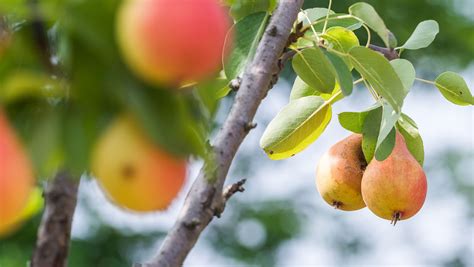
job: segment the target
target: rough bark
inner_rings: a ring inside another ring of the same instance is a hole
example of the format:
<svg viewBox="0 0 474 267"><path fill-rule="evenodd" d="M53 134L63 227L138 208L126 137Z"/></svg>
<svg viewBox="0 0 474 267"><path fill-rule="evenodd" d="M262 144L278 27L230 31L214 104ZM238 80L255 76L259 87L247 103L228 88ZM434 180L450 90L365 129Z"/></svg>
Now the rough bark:
<svg viewBox="0 0 474 267"><path fill-rule="evenodd" d="M67 266L67 259L69 247L72 221L77 200L78 182L71 177L67 172L61 172L56 175L55 179L48 184L44 193L45 203L45 209L39 229L36 244L31 261L31 267L63 267Z"/></svg>
<svg viewBox="0 0 474 267"><path fill-rule="evenodd" d="M253 125L252 121L259 106L280 69L279 61L286 45L293 25L302 6L304 0L280 0L278 5L260 42L254 59L247 67L242 77L235 101L227 118L213 143L215 158L215 168L209 165L204 165L188 194L182 209L175 224L169 232L156 255L151 262L140 266L153 267L157 266L164 267L181 266L198 239L201 233L215 216L221 214L225 205L225 199L223 191L224 184L229 168L240 145Z"/></svg>

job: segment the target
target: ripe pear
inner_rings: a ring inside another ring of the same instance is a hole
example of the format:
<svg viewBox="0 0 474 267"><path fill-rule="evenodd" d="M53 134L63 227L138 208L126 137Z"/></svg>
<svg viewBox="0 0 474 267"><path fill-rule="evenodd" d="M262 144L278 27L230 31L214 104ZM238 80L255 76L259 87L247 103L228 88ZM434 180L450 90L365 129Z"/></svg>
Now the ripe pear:
<svg viewBox="0 0 474 267"><path fill-rule="evenodd" d="M27 203L14 219L7 223L0 223L0 238L7 236L12 233L19 229L24 222L32 217L42 210L44 206L44 200L42 195L42 191L38 188L34 188L28 198Z"/></svg>
<svg viewBox="0 0 474 267"><path fill-rule="evenodd" d="M227 52L232 39L231 31L226 41L227 34L232 24L227 12L220 4L218 0L124 0L117 17L116 29L118 42L125 60L135 74L149 83L168 86L178 87L189 82L198 81L210 77L221 69L222 58Z"/></svg>
<svg viewBox="0 0 474 267"><path fill-rule="evenodd" d="M146 212L162 210L166 209L177 195L185 181L186 171L186 163L185 159L178 158L165 151L151 140L131 116L125 115L116 119L99 139L92 155L92 171L106 195L119 206L136 212Z"/></svg>
<svg viewBox="0 0 474 267"><path fill-rule="evenodd" d="M336 208L347 211L357 210L366 206L362 198L361 191L361 181L364 170L367 164L364 157L361 146L362 140L362 135L358 134L353 134L334 145L321 158L317 168L316 181L317 188L320 194L327 203Z"/></svg>
<svg viewBox="0 0 474 267"><path fill-rule="evenodd" d="M402 135L397 132L395 146L389 157L383 161L379 161L374 158L367 167L362 178L362 192L363 198L369 209L375 214L380 217L391 221L395 225L398 220L404 220L409 218L416 214L421 208L425 200L427 189L427 182L425 174L421 166L408 150L406 144Z"/></svg>
<svg viewBox="0 0 474 267"><path fill-rule="evenodd" d="M0 232L7 232L11 225L15 224L23 209L26 205L29 197L34 187L34 177L32 165L20 142L15 134L2 110L0 110Z"/></svg>

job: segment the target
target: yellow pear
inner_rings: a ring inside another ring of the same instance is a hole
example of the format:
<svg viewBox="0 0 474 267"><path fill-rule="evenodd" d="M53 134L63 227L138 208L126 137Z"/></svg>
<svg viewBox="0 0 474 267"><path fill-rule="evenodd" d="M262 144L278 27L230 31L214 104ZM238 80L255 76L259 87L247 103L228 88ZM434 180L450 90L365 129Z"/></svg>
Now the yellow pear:
<svg viewBox="0 0 474 267"><path fill-rule="evenodd" d="M131 116L126 115L120 117L113 122L98 141L92 156L92 172L109 198L119 206L133 211L146 212L166 209L177 195L185 181L186 171L186 161L169 154L150 139Z"/></svg>
<svg viewBox="0 0 474 267"><path fill-rule="evenodd" d="M327 203L336 208L347 211L357 210L366 206L362 198L361 191L361 181L364 170L367 164L364 157L361 146L362 140L362 135L358 134L353 134L334 145L323 155L318 164L316 176L316 182L317 188L320 194Z"/></svg>

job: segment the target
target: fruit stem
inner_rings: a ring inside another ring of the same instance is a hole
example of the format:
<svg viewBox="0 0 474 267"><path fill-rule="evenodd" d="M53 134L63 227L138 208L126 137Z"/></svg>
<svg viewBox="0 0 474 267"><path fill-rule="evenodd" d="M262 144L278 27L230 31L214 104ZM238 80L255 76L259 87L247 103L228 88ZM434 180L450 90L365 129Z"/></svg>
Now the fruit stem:
<svg viewBox="0 0 474 267"><path fill-rule="evenodd" d="M392 216L391 225L392 223L394 227L398 221L401 220L402 214L403 213L399 211L395 211Z"/></svg>

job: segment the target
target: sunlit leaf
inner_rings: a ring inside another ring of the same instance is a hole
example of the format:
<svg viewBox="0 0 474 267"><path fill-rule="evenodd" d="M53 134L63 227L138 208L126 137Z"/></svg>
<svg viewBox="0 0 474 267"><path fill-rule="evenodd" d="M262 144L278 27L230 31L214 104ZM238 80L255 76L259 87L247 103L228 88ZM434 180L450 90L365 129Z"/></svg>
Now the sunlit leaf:
<svg viewBox="0 0 474 267"><path fill-rule="evenodd" d="M331 94L323 94L306 84L301 78L297 76L293 85L290 95L290 101L292 101L303 97L310 96L319 96L323 98L325 100L329 99L331 96Z"/></svg>
<svg viewBox="0 0 474 267"><path fill-rule="evenodd" d="M332 48L339 52L348 53L352 48L360 45L357 37L354 32L343 27L331 27L321 36L328 41Z"/></svg>
<svg viewBox="0 0 474 267"><path fill-rule="evenodd" d="M288 158L303 150L316 140L325 129L331 119L332 112L331 106L320 97L316 96L307 96L290 102L287 106L284 107L270 123L266 129L260 141L260 145L271 159L276 160Z"/></svg>

